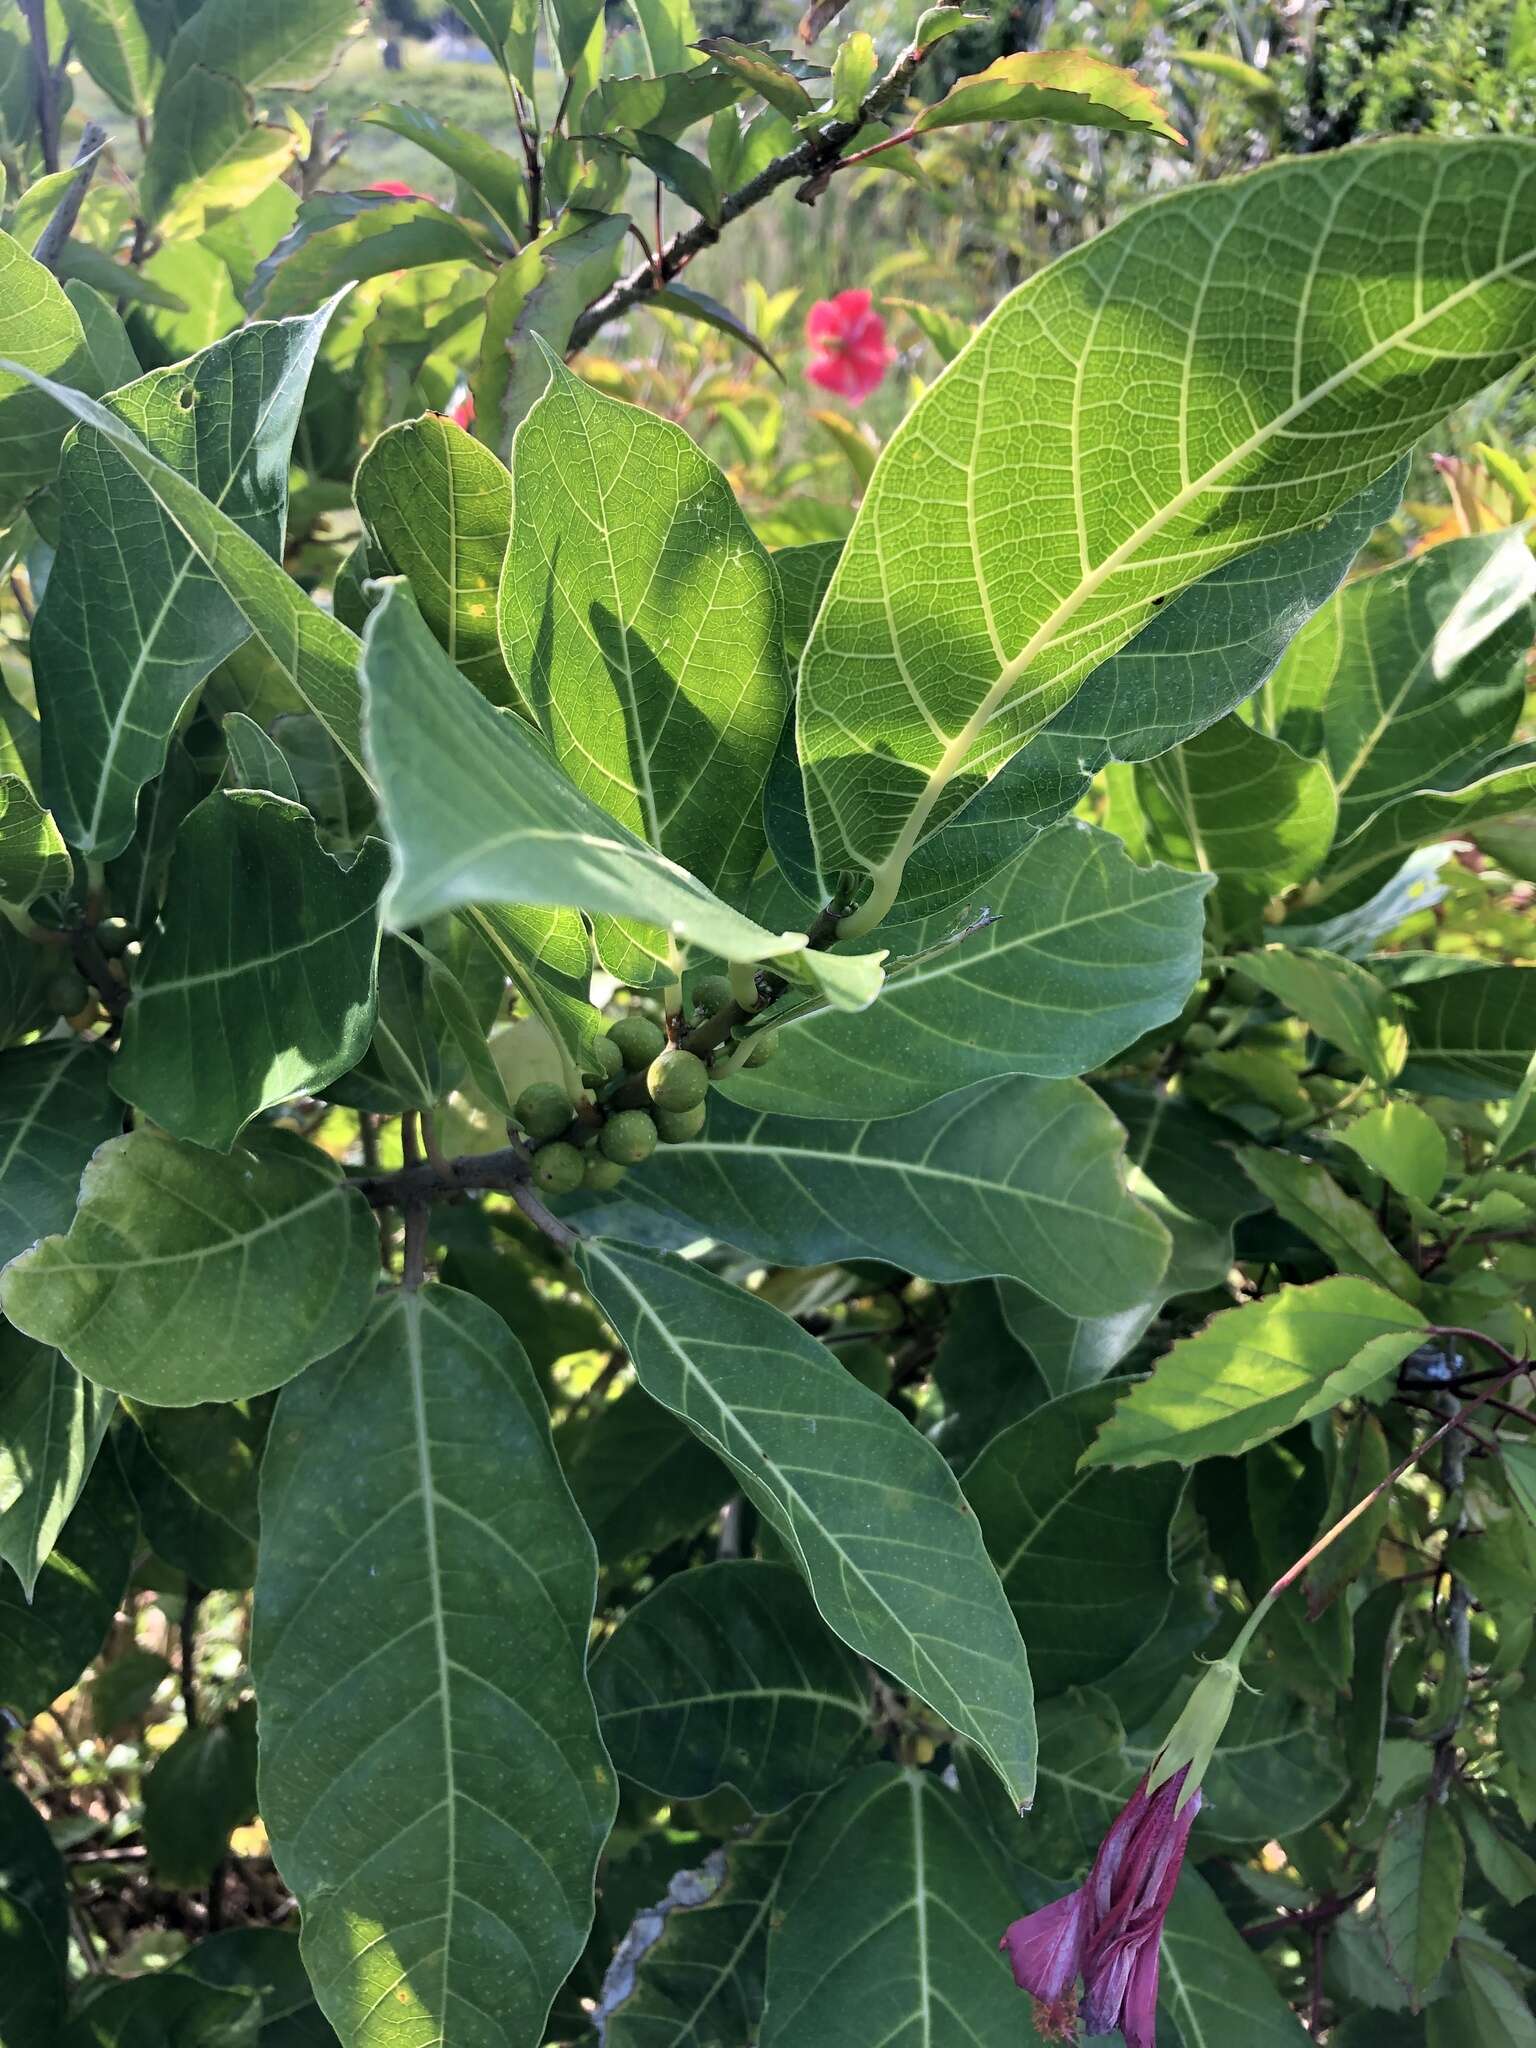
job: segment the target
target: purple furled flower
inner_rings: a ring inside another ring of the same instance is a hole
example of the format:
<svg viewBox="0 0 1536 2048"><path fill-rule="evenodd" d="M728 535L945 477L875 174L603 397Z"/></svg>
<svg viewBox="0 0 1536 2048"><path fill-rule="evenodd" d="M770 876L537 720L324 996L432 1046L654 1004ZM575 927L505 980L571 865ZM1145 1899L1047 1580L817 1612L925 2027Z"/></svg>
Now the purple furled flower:
<svg viewBox="0 0 1536 2048"><path fill-rule="evenodd" d="M999 1945L1008 1952L1017 1983L1034 1997L1036 2030L1044 2041L1077 2042L1079 2020L1076 1981L1084 1981L1080 2020L1092 2036L1120 2029L1127 2048L1154 2048L1160 1938L1200 1799L1198 1788L1179 1804L1189 1769L1187 1765L1149 1794L1145 1776L1101 1843L1088 1878L1078 1890L1009 1926Z"/></svg>

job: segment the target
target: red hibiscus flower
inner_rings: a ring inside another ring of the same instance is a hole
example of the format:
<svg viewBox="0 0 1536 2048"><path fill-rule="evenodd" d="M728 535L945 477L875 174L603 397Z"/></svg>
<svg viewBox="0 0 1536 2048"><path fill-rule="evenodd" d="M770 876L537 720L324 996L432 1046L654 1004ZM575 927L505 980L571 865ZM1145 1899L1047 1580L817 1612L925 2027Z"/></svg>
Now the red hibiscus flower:
<svg viewBox="0 0 1536 2048"><path fill-rule="evenodd" d="M473 425L475 418L475 404L472 392L466 389L447 409L446 417L462 428L467 430Z"/></svg>
<svg viewBox="0 0 1536 2048"><path fill-rule="evenodd" d="M806 322L806 337L813 351L805 373L810 381L857 404L880 384L896 353L887 343L884 319L872 308L872 293L866 289L847 290L811 306Z"/></svg>
<svg viewBox="0 0 1536 2048"><path fill-rule="evenodd" d="M1095 2037L1119 2029L1128 2048L1154 2048L1161 1934L1200 1799L1198 1788L1179 1803L1189 1771L1188 1765L1150 1794L1144 1777L1101 1843L1086 1883L1062 1899L1013 1923L1001 1939L1019 1985L1034 1996L1036 2030L1044 2041L1077 2042L1079 2021ZM1078 1978L1084 1983L1080 2015L1075 1991Z"/></svg>

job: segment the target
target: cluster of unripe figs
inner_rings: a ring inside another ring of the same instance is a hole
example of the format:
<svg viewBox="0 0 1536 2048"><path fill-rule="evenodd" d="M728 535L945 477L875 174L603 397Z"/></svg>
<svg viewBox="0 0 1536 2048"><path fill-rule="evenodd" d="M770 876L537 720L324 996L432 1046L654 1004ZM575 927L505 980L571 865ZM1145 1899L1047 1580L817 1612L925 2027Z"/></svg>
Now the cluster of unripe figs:
<svg viewBox="0 0 1536 2048"><path fill-rule="evenodd" d="M49 977L42 991L43 999L50 1009L77 1028L91 1022L98 1012L97 992L78 969L72 965L60 968ZM138 929L121 917L107 917L93 925L91 934L96 947L114 978L126 979L124 968L113 964L124 962L129 950L139 939Z"/></svg>
<svg viewBox="0 0 1536 2048"><path fill-rule="evenodd" d="M514 1103L514 1119L532 1147L532 1183L545 1194L564 1195L583 1189L601 1194L616 1187L630 1167L644 1163L660 1143L682 1143L699 1136L705 1125L708 1088L720 1070L699 1054L669 1040L667 1032L656 1019L637 1008L624 1012L595 1043L594 1058L599 1071L597 1102L580 1112L563 1086L546 1080L529 1083ZM731 984L725 976L703 976L691 990L691 1007L701 1023L735 1000ZM646 1106L626 1106L603 1098L621 1087L632 1098L631 1081L643 1074ZM758 1034L741 1064L761 1065L774 1051L773 1033ZM737 1063L726 1046L724 1056Z"/></svg>

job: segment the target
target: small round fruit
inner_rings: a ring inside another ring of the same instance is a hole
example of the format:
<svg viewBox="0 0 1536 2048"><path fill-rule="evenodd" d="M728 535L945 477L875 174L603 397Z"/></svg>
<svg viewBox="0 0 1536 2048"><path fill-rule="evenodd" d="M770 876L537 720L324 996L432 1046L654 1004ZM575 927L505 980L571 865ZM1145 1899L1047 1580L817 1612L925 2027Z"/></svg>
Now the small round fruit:
<svg viewBox="0 0 1536 2048"><path fill-rule="evenodd" d="M566 1129L572 1118L571 1104L563 1089L556 1084L547 1081L531 1083L521 1091L513 1106L517 1124L536 1142L557 1137Z"/></svg>
<svg viewBox="0 0 1536 2048"><path fill-rule="evenodd" d="M709 1076L705 1062L692 1053L680 1048L667 1047L652 1061L647 1071L647 1084L652 1099L658 1109L668 1111L688 1111L702 1104L708 1092Z"/></svg>
<svg viewBox="0 0 1536 2048"><path fill-rule="evenodd" d="M633 1074L647 1068L666 1045L666 1034L659 1024L633 1011L618 1020L610 1029L607 1035L618 1048L625 1068Z"/></svg>
<svg viewBox="0 0 1536 2048"><path fill-rule="evenodd" d="M711 1017L734 1000L734 993L729 978L720 974L709 974L700 977L692 986L691 998L696 1008Z"/></svg>
<svg viewBox="0 0 1536 2048"><path fill-rule="evenodd" d="M102 954L109 960L121 958L139 937L138 929L122 917L110 917L100 921L93 930L96 942Z"/></svg>
<svg viewBox="0 0 1536 2048"><path fill-rule="evenodd" d="M654 1116L659 1139L666 1143L682 1143L697 1137L704 1128L707 1112L705 1104L700 1103L690 1108L678 1111L659 1109Z"/></svg>
<svg viewBox="0 0 1536 2048"><path fill-rule="evenodd" d="M606 1034L594 1041L588 1072L597 1078L601 1086L616 1079L624 1072L624 1061L619 1046Z"/></svg>
<svg viewBox="0 0 1536 2048"><path fill-rule="evenodd" d="M72 971L60 971L49 979L44 992L46 1002L61 1016L68 1018L77 1016L91 999L91 990L84 977Z"/></svg>
<svg viewBox="0 0 1536 2048"><path fill-rule="evenodd" d="M627 1166L639 1164L650 1157L657 1143L657 1125L645 1110L623 1110L605 1122L598 1140L603 1156L617 1164Z"/></svg>
<svg viewBox="0 0 1536 2048"><path fill-rule="evenodd" d="M1219 1033L1211 1024L1204 1022L1197 1022L1190 1025L1184 1033L1183 1044L1188 1052L1197 1053L1213 1050L1218 1043Z"/></svg>
<svg viewBox="0 0 1536 2048"><path fill-rule="evenodd" d="M571 1144L558 1140L541 1146L533 1160L533 1177L535 1185L542 1191L554 1195L570 1194L583 1183L585 1167L581 1153Z"/></svg>
<svg viewBox="0 0 1536 2048"><path fill-rule="evenodd" d="M625 1166L604 1156L594 1147L586 1153L584 1163L583 1186L589 1191L596 1193L610 1192L625 1178L627 1170Z"/></svg>
<svg viewBox="0 0 1536 2048"><path fill-rule="evenodd" d="M750 1068L762 1067L776 1055L778 1049L777 1032L762 1032L755 1037L744 1064Z"/></svg>

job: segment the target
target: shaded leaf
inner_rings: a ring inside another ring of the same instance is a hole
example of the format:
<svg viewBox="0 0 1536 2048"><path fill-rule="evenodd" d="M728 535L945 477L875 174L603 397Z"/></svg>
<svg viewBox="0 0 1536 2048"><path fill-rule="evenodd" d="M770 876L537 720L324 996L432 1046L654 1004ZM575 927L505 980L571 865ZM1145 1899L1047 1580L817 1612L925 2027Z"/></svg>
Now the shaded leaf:
<svg viewBox="0 0 1536 2048"><path fill-rule="evenodd" d="M1403 1086L1421 1091L1482 1099L1513 1094L1520 1086L1536 1046L1536 968L1490 965L1416 983L1403 991L1408 1008L1409 1062L1402 1075Z"/></svg>
<svg viewBox="0 0 1536 2048"><path fill-rule="evenodd" d="M109 1060L86 1040L73 1038L10 1049L0 1059L0 1265L9 1261L39 1237L68 1227L75 1210L81 1172L97 1146L121 1130L121 1109L108 1088Z"/></svg>
<svg viewBox="0 0 1536 2048"><path fill-rule="evenodd" d="M217 1720L188 1726L170 1747L157 1754L144 1779L144 1836L157 1881L171 1890L192 1890L206 1885L227 1850L230 1831L256 1817L257 1705L249 1699Z"/></svg>
<svg viewBox="0 0 1536 2048"><path fill-rule="evenodd" d="M27 1723L76 1681L101 1648L127 1586L136 1543L138 1521L111 1448L104 1448L38 1577L29 1602L8 1575L0 1575L0 1701Z"/></svg>
<svg viewBox="0 0 1536 2048"><path fill-rule="evenodd" d="M56 1347L98 1384L164 1406L246 1397L279 1384L353 1335L366 1315L377 1273L377 1234L366 1202L343 1187L340 1169L328 1157L284 1130L272 1128L228 1156L203 1151L142 1128L97 1151L82 1180L81 1205L66 1235L47 1237L9 1266L0 1280L6 1315L23 1331Z"/></svg>
<svg viewBox="0 0 1536 2048"><path fill-rule="evenodd" d="M1159 2011L1174 2028L1184 2048L1230 2048L1236 2038L1251 2048L1303 2048L1309 2037L1280 1994L1263 1964L1225 1915L1213 1891L1194 1869L1185 1867L1165 1923L1161 1950L1162 1982Z"/></svg>
<svg viewBox="0 0 1536 2048"><path fill-rule="evenodd" d="M0 1325L0 1555L14 1570L29 1598L93 1465L116 1406L110 1394L84 1380L54 1349L31 1341L8 1325Z"/></svg>
<svg viewBox="0 0 1536 2048"><path fill-rule="evenodd" d="M1465 1853L1461 1832L1450 1808L1431 1799L1417 1801L1395 1813L1381 1844L1376 1867L1376 1907L1392 1967L1408 1991L1415 2010L1449 1956L1460 1920Z"/></svg>
<svg viewBox="0 0 1536 2048"><path fill-rule="evenodd" d="M1417 1299L1422 1289L1417 1273L1388 1241L1367 1208L1345 1192L1321 1163L1278 1150L1249 1146L1240 1153L1241 1162L1258 1189L1268 1197L1280 1215L1320 1247L1340 1272L1359 1274L1376 1281L1405 1300Z"/></svg>
<svg viewBox="0 0 1536 2048"><path fill-rule="evenodd" d="M97 379L80 321L59 283L9 236L0 233L0 517L7 520L31 490L51 479L67 425L50 401L15 373L18 368L94 390Z"/></svg>
<svg viewBox="0 0 1536 2048"><path fill-rule="evenodd" d="M1367 969L1338 955L1312 949L1272 947L1239 955L1240 970L1303 1019L1311 1029L1359 1062L1371 1079L1386 1088L1403 1066L1407 1048L1407 1034L1398 1002Z"/></svg>

